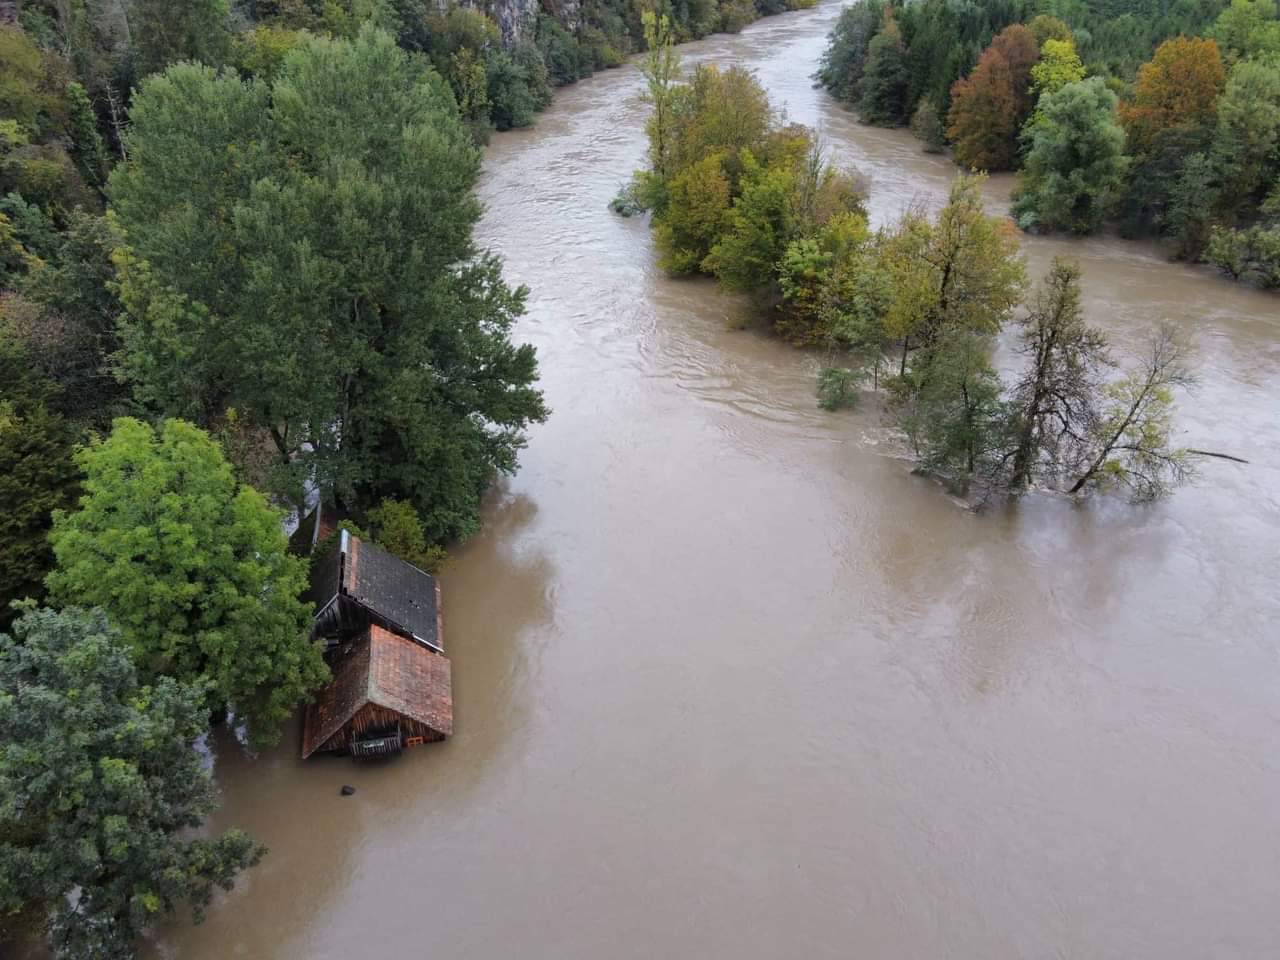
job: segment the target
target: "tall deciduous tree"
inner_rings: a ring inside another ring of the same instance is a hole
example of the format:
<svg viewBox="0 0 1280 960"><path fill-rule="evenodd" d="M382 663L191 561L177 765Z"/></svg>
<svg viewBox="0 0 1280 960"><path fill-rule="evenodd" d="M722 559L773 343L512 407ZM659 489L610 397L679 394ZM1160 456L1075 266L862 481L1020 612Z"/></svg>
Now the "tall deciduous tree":
<svg viewBox="0 0 1280 960"><path fill-rule="evenodd" d="M1132 100L1121 105L1119 115L1135 151L1145 151L1158 134L1171 127L1208 125L1213 121L1216 104L1225 84L1226 72L1216 43L1210 39L1179 37L1159 45L1151 62L1140 67Z"/></svg>
<svg viewBox="0 0 1280 960"><path fill-rule="evenodd" d="M523 310L525 291L504 284L498 259L476 248L471 235L481 209L473 191L480 159L445 83L384 33L366 26L354 41L312 39L289 54L273 82L249 81L186 63L144 82L133 104L129 163L114 170L108 190L129 245L120 255L120 289L125 308L123 368L140 398L162 411L210 424L231 406L272 435L284 471L277 488L300 502L306 483L316 482L349 506L368 507L389 496L412 503L434 542L475 532L481 495L496 471L512 472L527 424L545 418L533 347L511 343L511 327Z"/></svg>
<svg viewBox="0 0 1280 960"><path fill-rule="evenodd" d="M1053 474L1076 467L1098 419L1097 396L1102 368L1109 363L1105 335L1085 324L1081 304L1079 264L1055 258L1026 316L1019 320L1019 349L1029 363L1013 390L1014 426L1009 486L1016 491L1028 487L1042 468Z"/></svg>
<svg viewBox="0 0 1280 960"><path fill-rule="evenodd" d="M1020 224L1027 228L1060 229L1087 234L1097 229L1116 203L1123 188L1127 161L1124 151L1124 133L1115 118L1117 99L1099 76L1065 86L1042 99L1035 118L1023 136L1028 148L1018 195L1014 209Z"/></svg>
<svg viewBox="0 0 1280 960"><path fill-rule="evenodd" d="M1070 83L1076 82L1085 78L1085 69L1071 39L1062 39L1051 37L1042 44L1040 60L1031 69L1032 91L1037 98L1053 93Z"/></svg>
<svg viewBox="0 0 1280 960"><path fill-rule="evenodd" d="M1138 366L1106 389L1106 400L1092 432L1090 453L1069 492L1076 494L1091 488L1122 488L1138 501L1157 499L1192 477L1189 451L1174 448L1171 441L1174 390L1190 386L1196 381L1187 363L1187 348L1181 336L1172 328L1164 325L1154 333Z"/></svg>
<svg viewBox="0 0 1280 960"><path fill-rule="evenodd" d="M210 709L229 705L246 722L255 745L275 742L283 719L328 675L319 652L309 639L310 609L299 597L306 585L306 563L288 553L280 516L257 491L239 484L216 443L190 423L171 419L158 431L136 420L121 418L109 437L81 451L76 458L86 477L79 511L56 513L51 538L58 568L49 577L50 593L60 603L102 606L123 633L146 680L164 674L207 685Z"/></svg>
<svg viewBox="0 0 1280 960"><path fill-rule="evenodd" d="M961 176L953 182L948 203L933 222L920 211L910 211L884 241L881 259L892 278L893 297L884 318L887 335L903 343L900 369L905 372L908 354L913 347L931 345L948 328L995 334L1020 300L1026 283L1025 264L1019 255L1017 231L1007 219L987 216L981 197L982 177Z"/></svg>
<svg viewBox="0 0 1280 960"><path fill-rule="evenodd" d="M999 33L982 55L970 76L957 82L952 89L947 135L954 143L957 160L967 168L994 171L1012 169L1017 155L1019 130L1031 111L1031 71L1039 57L1039 49L1034 34L1025 26L1016 23Z"/></svg>
<svg viewBox="0 0 1280 960"><path fill-rule="evenodd" d="M229 889L236 874L257 861L265 851L237 830L212 838L190 836L216 805L212 780L193 744L207 729L202 691L162 677L151 687L141 686L124 641L100 613L73 609L31 612L16 622L12 637L0 633L0 915L25 908L49 911L51 943L59 960L127 960L135 956L134 942L146 927L190 903L198 919L216 887Z"/></svg>

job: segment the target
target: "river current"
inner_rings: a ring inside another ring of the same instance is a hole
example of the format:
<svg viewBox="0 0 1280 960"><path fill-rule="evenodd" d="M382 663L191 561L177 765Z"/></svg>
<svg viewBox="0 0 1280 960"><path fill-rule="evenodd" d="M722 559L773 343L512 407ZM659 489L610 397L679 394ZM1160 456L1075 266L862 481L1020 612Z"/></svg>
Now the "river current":
<svg viewBox="0 0 1280 960"><path fill-rule="evenodd" d="M251 760L222 740L215 768L224 799L214 827L242 826L272 850L195 928L183 921L158 932L148 954L185 960L398 958L572 960L895 958L1154 960L1276 957L1280 942L1280 301L1115 238L1023 240L1033 277L1057 254L1081 260L1088 314L1123 355L1164 319L1184 327L1196 347L1200 386L1179 401L1178 441L1250 460L1205 462L1197 483L1150 507L1101 496L1080 504L1045 493L975 515L894 456L875 409L827 414L814 403L817 356L789 348L748 325L745 305L703 280L671 280L658 269L647 223L610 214L606 204L645 156L640 74L633 63L562 90L534 128L495 136L486 154L480 241L505 256L507 277L532 290L517 338L537 345L551 419L531 432L521 471L491 496L483 533L461 548L443 575L446 649L453 661L456 737L381 767L298 758L296 729L277 750ZM833 160L867 176L876 224L915 202L938 205L956 169L903 132L865 128L810 81L840 3L829 2L679 48L684 60L749 66L789 118L818 128ZM1005 209L1010 180L987 183L993 212Z"/></svg>

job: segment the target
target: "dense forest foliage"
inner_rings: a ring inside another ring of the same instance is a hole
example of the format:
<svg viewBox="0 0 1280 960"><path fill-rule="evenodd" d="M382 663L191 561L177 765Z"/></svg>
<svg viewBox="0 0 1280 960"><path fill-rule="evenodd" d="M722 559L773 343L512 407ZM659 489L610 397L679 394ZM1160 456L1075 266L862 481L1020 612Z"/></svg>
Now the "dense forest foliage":
<svg viewBox="0 0 1280 960"><path fill-rule="evenodd" d="M910 123L929 150L951 147L957 163L972 170L1020 170L1013 214L1023 229L1087 233L1114 222L1125 235L1163 237L1178 257L1211 262L1233 277L1267 287L1280 287L1280 25L1275 0L1180 0L1170 3L1141 0L1013 0L984 4L942 0L907 3L861 0L843 11L820 67L819 79L837 97L851 104L866 123L890 126Z"/></svg>
<svg viewBox="0 0 1280 960"><path fill-rule="evenodd" d="M711 274L727 289L750 292L764 308L778 334L798 344L822 347L830 361L817 384L820 404L831 409L855 402L865 382L885 392L887 409L922 467L988 495L1042 486L1079 493L1096 488L1120 488L1139 501L1159 497L1190 476L1192 453L1170 445L1173 392L1192 381L1186 347L1171 330L1158 329L1136 366L1115 376L1105 336L1082 319L1080 268L1057 260L1037 288L1031 291L1014 224L984 212L980 176L958 176L946 205L935 217L916 207L877 231L870 230L858 180L827 162L811 130L781 122L755 78L739 68L698 67L685 78L659 19L647 21L655 44L644 66L649 88L649 163L614 209L649 208L662 266L675 274ZM995 336L1013 322L1024 364L1016 382L1004 383L990 360ZM1035 37L1030 30L1007 45L1021 51L1022 70L1043 87L1055 82L1056 74L1037 69ZM1096 80L1079 86L1092 98L1113 96ZM1060 120L1050 113L1042 129Z"/></svg>

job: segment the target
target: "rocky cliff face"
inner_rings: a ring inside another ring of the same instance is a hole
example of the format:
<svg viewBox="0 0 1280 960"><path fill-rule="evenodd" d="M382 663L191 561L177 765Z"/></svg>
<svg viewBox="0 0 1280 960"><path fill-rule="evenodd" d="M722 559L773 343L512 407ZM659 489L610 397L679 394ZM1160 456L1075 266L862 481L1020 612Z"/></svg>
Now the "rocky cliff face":
<svg viewBox="0 0 1280 960"><path fill-rule="evenodd" d="M533 39L538 15L544 11L556 19L572 32L579 27L580 0L487 0L475 6L481 9L499 25L505 45L511 46L520 41Z"/></svg>

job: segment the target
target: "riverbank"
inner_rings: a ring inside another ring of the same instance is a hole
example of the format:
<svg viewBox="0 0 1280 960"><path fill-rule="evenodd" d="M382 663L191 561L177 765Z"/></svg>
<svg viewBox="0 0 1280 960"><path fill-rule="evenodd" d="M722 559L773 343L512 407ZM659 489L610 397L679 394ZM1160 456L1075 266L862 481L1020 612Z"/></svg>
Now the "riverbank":
<svg viewBox="0 0 1280 960"><path fill-rule="evenodd" d="M490 499L483 529L442 574L456 704L454 740L386 768L297 762L294 740L254 760L221 743L215 767L225 799L214 826L243 826L273 851L199 926L160 930L148 956L204 960L235 956L336 960L377 944L389 956L432 950L447 957L772 957L1073 955L1158 960L1187 955L1265 956L1280 936L1275 911L1280 777L1269 757L1280 730L1272 692L1280 602L1272 582L1280 539L1280 426L1274 417L1280 334L1273 300L1117 240L1025 239L1033 276L1059 253L1082 260L1088 314L1124 351L1161 318L1178 323L1198 344L1202 385L1176 424L1188 447L1248 447L1252 459L1151 508L1033 496L980 517L959 510L882 449L871 413L826 414L813 404L815 361L755 331L728 328L748 307L702 280L673 281L656 268L648 225L612 215L606 205L645 156L640 78L631 65L564 88L535 127L495 136L486 154L480 241L505 256L507 277L532 288L518 337L537 345L552 418L532 431L520 472ZM881 224L914 200L938 206L955 172L907 134L858 126L807 79L840 6L834 2L680 48L685 61L752 66L776 103L823 133L836 158L871 177L871 217ZM985 185L993 212L1006 199L1007 180Z"/></svg>

